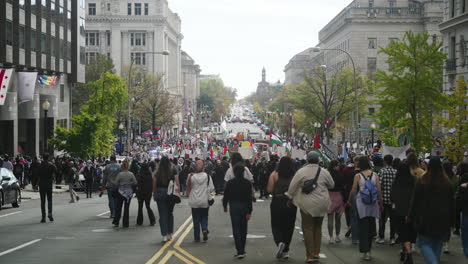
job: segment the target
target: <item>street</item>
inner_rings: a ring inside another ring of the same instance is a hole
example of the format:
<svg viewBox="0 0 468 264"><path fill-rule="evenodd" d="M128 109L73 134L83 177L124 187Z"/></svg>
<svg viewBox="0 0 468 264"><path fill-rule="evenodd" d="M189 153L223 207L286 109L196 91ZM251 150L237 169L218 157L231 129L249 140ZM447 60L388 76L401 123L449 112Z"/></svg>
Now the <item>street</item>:
<svg viewBox="0 0 468 264"><path fill-rule="evenodd" d="M40 223L40 200L25 200L19 208L6 207L0 214L0 263L142 263L195 263L199 264L208 263L303 263L305 253L299 232L300 220L299 214L292 243L289 261L276 261L275 256L276 248L271 235L269 201L259 201L255 204L252 218L249 224L249 233L247 245L247 258L243 260L233 260L235 251L231 231L230 218L222 210L221 196L216 197L216 202L210 210L209 228L210 234L208 243L194 243L190 210L185 199L175 209L175 233L172 241L163 245L158 223L150 228L146 213L143 226L136 226L137 203L136 198L132 200L130 216L130 228L126 229L112 227L109 217L106 196L100 198L96 195L91 199L82 198L78 203L68 204L69 193L54 194L54 214L55 222ZM343 238L343 243L336 245L329 245L325 218L323 228L321 263L346 264L364 263L360 258L357 246L351 244L351 240ZM399 246L374 245L372 263L394 264L398 262ZM442 263L464 263L459 236L453 236L450 243L451 255L442 255ZM423 263L420 253L415 253L415 263ZM152 208L158 216L156 205L152 201Z"/></svg>

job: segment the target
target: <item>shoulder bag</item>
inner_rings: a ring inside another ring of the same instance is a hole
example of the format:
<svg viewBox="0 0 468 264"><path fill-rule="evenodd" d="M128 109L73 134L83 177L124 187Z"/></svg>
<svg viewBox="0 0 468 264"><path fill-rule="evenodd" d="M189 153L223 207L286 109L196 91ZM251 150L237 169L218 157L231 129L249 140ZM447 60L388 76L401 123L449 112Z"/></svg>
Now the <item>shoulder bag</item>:
<svg viewBox="0 0 468 264"><path fill-rule="evenodd" d="M320 175L321 169L322 168L318 167L317 172L314 178L314 179L304 181L302 188L302 193L306 194L310 194L312 192L316 189L318 185L317 183L319 175Z"/></svg>

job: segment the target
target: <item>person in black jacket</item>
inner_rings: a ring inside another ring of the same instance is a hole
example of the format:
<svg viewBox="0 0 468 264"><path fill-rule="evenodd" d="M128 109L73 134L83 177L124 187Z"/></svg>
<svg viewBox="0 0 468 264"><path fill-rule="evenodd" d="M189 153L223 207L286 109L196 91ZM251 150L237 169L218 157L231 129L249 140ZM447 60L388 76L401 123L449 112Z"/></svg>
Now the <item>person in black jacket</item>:
<svg viewBox="0 0 468 264"><path fill-rule="evenodd" d="M43 157L43 161L38 169L38 182L40 194L41 206L41 212L42 214L41 223L45 223L46 219L45 204L46 197L47 198L48 208L48 217L50 221L54 221L52 214L52 185L54 180L54 176L56 172L56 168L49 160L49 155L44 153Z"/></svg>
<svg viewBox="0 0 468 264"><path fill-rule="evenodd" d="M461 235L463 248L465 256L468 258L468 162L463 162L459 167L460 185L459 192L457 200L461 210L462 215L461 222Z"/></svg>
<svg viewBox="0 0 468 264"><path fill-rule="evenodd" d="M402 244L402 251L400 254L400 261L406 264L412 264L413 262L411 252L411 244L416 242L416 232L412 224L406 222L406 218L408 214L411 200L416 182L416 178L411 173L409 167L404 162L398 165L396 176L391 188L390 196L393 206L396 225L396 231L398 235L398 238L396 242Z"/></svg>
<svg viewBox="0 0 468 264"><path fill-rule="evenodd" d="M411 203L408 220L414 224L417 234L417 243L427 264L440 263L440 257L442 249L443 241L446 240L452 227L454 226L454 216L455 212L454 191L452 185L449 180L442 167L441 157L433 156L428 165L428 170L416 184L414 194Z"/></svg>
<svg viewBox="0 0 468 264"><path fill-rule="evenodd" d="M252 212L252 183L248 180L244 178L244 173L245 167L243 163L238 163L233 167L233 171L235 178L229 181L226 185L224 192L223 203L224 211L227 213L229 203L229 208L233 232L233 235L237 251L237 254L233 257L240 259L245 258L246 254L245 249L248 225Z"/></svg>
<svg viewBox="0 0 468 264"><path fill-rule="evenodd" d="M143 202L145 205L147 210L150 223L151 227L155 225L155 216L150 206L152 196L153 180L153 176L151 172L147 163L144 163L136 176L138 182L136 195L138 200L138 208L137 225L142 225L143 221Z"/></svg>
<svg viewBox="0 0 468 264"><path fill-rule="evenodd" d="M95 176L96 174L96 169L95 169L91 160L88 160L86 164L87 165L82 168L82 173L85 179L86 194L86 198L92 198L93 185Z"/></svg>

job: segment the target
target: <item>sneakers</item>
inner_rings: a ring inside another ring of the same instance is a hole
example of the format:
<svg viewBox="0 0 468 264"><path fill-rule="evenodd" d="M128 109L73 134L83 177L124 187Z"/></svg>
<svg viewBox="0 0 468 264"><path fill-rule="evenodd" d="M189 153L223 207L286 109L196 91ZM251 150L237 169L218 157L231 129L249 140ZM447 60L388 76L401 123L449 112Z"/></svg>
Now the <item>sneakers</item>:
<svg viewBox="0 0 468 264"><path fill-rule="evenodd" d="M290 259L289 258L289 253L285 252L284 251L282 258L284 260Z"/></svg>
<svg viewBox="0 0 468 264"><path fill-rule="evenodd" d="M385 242L386 241L382 238L380 238L376 240L376 243L379 244L384 244Z"/></svg>
<svg viewBox="0 0 468 264"><path fill-rule="evenodd" d="M455 232L454 230L453 235L461 236L460 235L460 229L455 229Z"/></svg>
<svg viewBox="0 0 468 264"><path fill-rule="evenodd" d="M331 245L335 244L335 241L333 237L330 237L329 242L330 246Z"/></svg>
<svg viewBox="0 0 468 264"><path fill-rule="evenodd" d="M400 262L404 262L406 258L406 254L402 251L400 251Z"/></svg>
<svg viewBox="0 0 468 264"><path fill-rule="evenodd" d="M354 245L358 245L359 243L359 241L357 240L352 240L352 244Z"/></svg>
<svg viewBox="0 0 468 264"><path fill-rule="evenodd" d="M367 252L363 254L362 258L363 260L370 261L371 259L371 257L370 252Z"/></svg>
<svg viewBox="0 0 468 264"><path fill-rule="evenodd" d="M351 235L351 228L349 228L345 235L346 238L349 238Z"/></svg>
<svg viewBox="0 0 468 264"><path fill-rule="evenodd" d="M405 258L403 262L403 264L413 264L412 254L411 253L409 254L405 254Z"/></svg>
<svg viewBox="0 0 468 264"><path fill-rule="evenodd" d="M309 264L316 263L318 263L318 259L311 258L307 258L305 262Z"/></svg>
<svg viewBox="0 0 468 264"><path fill-rule="evenodd" d="M443 253L446 254L450 254L449 247L448 248L448 243L444 243L443 248Z"/></svg>
<svg viewBox="0 0 468 264"><path fill-rule="evenodd" d="M338 244L342 242L339 236L338 235L335 239L335 243Z"/></svg>
<svg viewBox="0 0 468 264"><path fill-rule="evenodd" d="M167 240L170 241L172 240L172 234L168 234L167 236Z"/></svg>
<svg viewBox="0 0 468 264"><path fill-rule="evenodd" d="M276 254L276 258L279 259L283 257L283 253L286 245L284 244L286 243L280 242L278 245L278 249Z"/></svg>
<svg viewBox="0 0 468 264"><path fill-rule="evenodd" d="M390 241L390 245L392 245L392 246L396 244L396 243L395 239L391 239Z"/></svg>
<svg viewBox="0 0 468 264"><path fill-rule="evenodd" d="M165 242L169 241L167 236L165 234L163 237L163 242Z"/></svg>
<svg viewBox="0 0 468 264"><path fill-rule="evenodd" d="M43 217L40 222L43 223L47 222L46 221L45 217L44 219Z"/></svg>
<svg viewBox="0 0 468 264"><path fill-rule="evenodd" d="M51 216L48 216L50 222L53 222L54 220L55 219Z"/></svg>
<svg viewBox="0 0 468 264"><path fill-rule="evenodd" d="M241 259L245 258L246 256L246 254L244 253L242 254L238 254L234 255L234 258Z"/></svg>
<svg viewBox="0 0 468 264"><path fill-rule="evenodd" d="M208 230L204 230L202 231L203 235L203 240L205 243L208 239L209 230L208 232Z"/></svg>

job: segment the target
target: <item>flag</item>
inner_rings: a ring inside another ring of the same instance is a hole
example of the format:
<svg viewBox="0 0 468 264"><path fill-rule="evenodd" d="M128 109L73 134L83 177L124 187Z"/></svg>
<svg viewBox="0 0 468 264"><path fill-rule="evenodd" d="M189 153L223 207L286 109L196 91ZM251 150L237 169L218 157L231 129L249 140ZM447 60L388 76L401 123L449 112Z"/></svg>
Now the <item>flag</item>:
<svg viewBox="0 0 468 264"><path fill-rule="evenodd" d="M5 102L8 89L11 78L13 71L13 69L0 69L0 105L4 105L4 101Z"/></svg>
<svg viewBox="0 0 468 264"><path fill-rule="evenodd" d="M57 76L55 75L47 76L49 75L40 75L38 78L38 82L41 84L52 86L54 86L56 84Z"/></svg>
<svg viewBox="0 0 468 264"><path fill-rule="evenodd" d="M19 103L23 103L25 102L32 101L34 96L34 92L36 81L37 76L37 72L18 72L18 99Z"/></svg>
<svg viewBox="0 0 468 264"><path fill-rule="evenodd" d="M207 143L203 140L201 141L200 142L200 146L202 147L206 147L207 145Z"/></svg>
<svg viewBox="0 0 468 264"><path fill-rule="evenodd" d="M223 154L224 154L228 153L228 149L226 145L225 145L223 150Z"/></svg>
<svg viewBox="0 0 468 264"><path fill-rule="evenodd" d="M284 143L283 146L285 147L286 155L290 157L291 155L291 144L289 141L288 143Z"/></svg>
<svg viewBox="0 0 468 264"><path fill-rule="evenodd" d="M254 141L250 140L250 147L253 147L253 142Z"/></svg>
<svg viewBox="0 0 468 264"><path fill-rule="evenodd" d="M348 155L346 145L347 144L343 143L342 148L342 152L340 156L342 159L343 157L345 164L348 160Z"/></svg>
<svg viewBox="0 0 468 264"><path fill-rule="evenodd" d="M210 149L210 158L213 159L214 155L213 149L211 147Z"/></svg>
<svg viewBox="0 0 468 264"><path fill-rule="evenodd" d="M320 139L318 133L316 133L314 139L314 144L313 149L319 149L321 148L320 143Z"/></svg>
<svg viewBox="0 0 468 264"><path fill-rule="evenodd" d="M283 144L283 143L280 137L275 134L274 134L270 132L270 144L275 145L282 146Z"/></svg>

